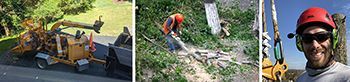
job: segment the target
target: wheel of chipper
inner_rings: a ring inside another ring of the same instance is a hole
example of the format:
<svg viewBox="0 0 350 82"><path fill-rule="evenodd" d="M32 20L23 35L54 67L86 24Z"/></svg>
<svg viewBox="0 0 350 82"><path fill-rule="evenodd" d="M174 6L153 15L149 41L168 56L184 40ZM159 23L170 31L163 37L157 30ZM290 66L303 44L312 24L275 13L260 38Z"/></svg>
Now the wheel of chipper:
<svg viewBox="0 0 350 82"><path fill-rule="evenodd" d="M47 61L46 61L43 59L36 59L36 63L38 67L38 68L43 69L44 69L48 66Z"/></svg>

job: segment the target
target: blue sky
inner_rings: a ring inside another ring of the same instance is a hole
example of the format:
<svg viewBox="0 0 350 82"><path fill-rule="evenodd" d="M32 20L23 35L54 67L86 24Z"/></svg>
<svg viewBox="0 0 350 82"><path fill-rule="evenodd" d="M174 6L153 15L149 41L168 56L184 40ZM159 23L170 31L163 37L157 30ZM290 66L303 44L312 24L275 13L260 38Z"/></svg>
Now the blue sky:
<svg viewBox="0 0 350 82"><path fill-rule="evenodd" d="M290 69L304 69L306 62L306 60L303 53L298 51L295 45L295 39L288 39L286 34L294 32L296 28L296 22L301 13L308 8L313 7L318 7L325 8L330 14L339 13L345 14L347 17L346 21L347 27L346 25L347 30L349 30L349 25L350 20L349 20L348 16L350 16L350 1L339 0L336 2L332 0L275 0L275 4L277 12L277 16L279 28L279 30L283 44L284 52L285 57ZM273 38L273 31L271 12L271 7L270 0L265 0L265 9L267 24L268 31L271 38ZM274 62L273 48L270 48L270 59ZM347 49L349 49L349 38L349 31L346 31L347 33ZM273 46L273 41L272 39L269 43ZM347 50L348 52L347 53L349 54L349 50ZM348 57L349 60L349 55Z"/></svg>

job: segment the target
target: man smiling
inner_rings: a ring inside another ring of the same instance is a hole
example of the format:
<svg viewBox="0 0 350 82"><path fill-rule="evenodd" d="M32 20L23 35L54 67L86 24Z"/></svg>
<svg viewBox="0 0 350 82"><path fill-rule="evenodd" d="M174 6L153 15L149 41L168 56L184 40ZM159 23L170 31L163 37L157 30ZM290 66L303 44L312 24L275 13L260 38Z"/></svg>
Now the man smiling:
<svg viewBox="0 0 350 82"><path fill-rule="evenodd" d="M297 38L296 36L297 46L298 50L304 52L305 58L306 56L307 61L305 69L306 71L302 75L298 77L297 82L350 82L350 67L338 62L334 61L334 55L335 55L333 51L336 46L338 39L337 28L330 14L324 9L316 7L312 7L304 11L300 16L297 22L297 30L296 28Z"/></svg>

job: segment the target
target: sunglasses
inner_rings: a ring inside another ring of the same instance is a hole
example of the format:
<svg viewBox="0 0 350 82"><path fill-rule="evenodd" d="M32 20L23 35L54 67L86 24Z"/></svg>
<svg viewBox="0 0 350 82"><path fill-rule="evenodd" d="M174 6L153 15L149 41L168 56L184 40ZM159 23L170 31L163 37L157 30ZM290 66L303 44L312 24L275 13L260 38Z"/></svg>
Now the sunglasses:
<svg viewBox="0 0 350 82"><path fill-rule="evenodd" d="M303 42L306 43L312 43L314 39L315 40L318 42L323 42L330 38L332 34L331 32L318 32L320 33L312 34L302 34L301 37Z"/></svg>

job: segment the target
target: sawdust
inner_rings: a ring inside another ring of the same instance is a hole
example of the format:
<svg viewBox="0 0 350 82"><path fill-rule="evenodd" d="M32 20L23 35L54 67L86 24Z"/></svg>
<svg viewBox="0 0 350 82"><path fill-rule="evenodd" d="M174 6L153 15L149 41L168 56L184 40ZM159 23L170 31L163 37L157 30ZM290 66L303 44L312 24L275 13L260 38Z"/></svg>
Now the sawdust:
<svg viewBox="0 0 350 82"><path fill-rule="evenodd" d="M189 72L185 72L185 74L183 74L187 79L188 81L193 82L193 81L198 82L218 82L219 80L215 78L211 78L213 77L217 77L215 76L214 76L206 72L203 68L204 67L201 67L199 62L194 61L190 63L189 63L187 67L191 67L189 68L194 70L193 71L196 73L192 74Z"/></svg>
<svg viewBox="0 0 350 82"><path fill-rule="evenodd" d="M185 68L191 70L190 72L186 72L183 74L181 75L184 75L187 79L188 81L193 82L215 82L219 81L218 79L214 78L211 77L217 77L215 76L214 76L206 72L202 65L203 64L199 62L194 59L187 56L183 57L179 57L180 61L185 62L187 68Z"/></svg>
<svg viewBox="0 0 350 82"><path fill-rule="evenodd" d="M188 81L193 82L215 82L219 81L218 79L214 78L211 77L218 77L213 75L212 75L206 72L206 71L202 65L203 65L203 63L199 61L198 61L192 56L184 51L178 51L179 56L178 57L179 61L184 63L187 70L181 75L185 76ZM193 51L194 47L195 46L189 45L185 45L191 50L189 51Z"/></svg>

